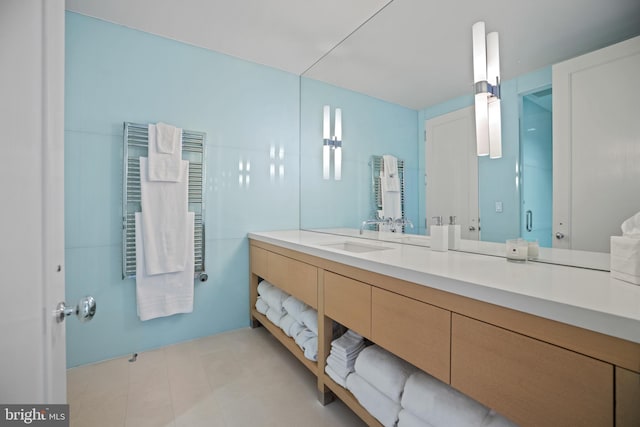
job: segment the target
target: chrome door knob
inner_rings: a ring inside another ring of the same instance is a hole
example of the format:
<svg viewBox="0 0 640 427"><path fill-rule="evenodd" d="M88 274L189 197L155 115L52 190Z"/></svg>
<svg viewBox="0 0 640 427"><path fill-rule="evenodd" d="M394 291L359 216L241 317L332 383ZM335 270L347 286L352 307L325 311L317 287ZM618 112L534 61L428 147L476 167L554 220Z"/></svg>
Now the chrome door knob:
<svg viewBox="0 0 640 427"><path fill-rule="evenodd" d="M564 238L565 236L564 234L560 232L556 232L555 235L556 239L558 239L559 240Z"/></svg>
<svg viewBox="0 0 640 427"><path fill-rule="evenodd" d="M75 314L82 323L90 320L94 317L96 310L96 300L91 296L87 296L80 299L77 305L74 307L67 306L65 302L60 302L57 306L54 315L58 323L63 322L66 317Z"/></svg>

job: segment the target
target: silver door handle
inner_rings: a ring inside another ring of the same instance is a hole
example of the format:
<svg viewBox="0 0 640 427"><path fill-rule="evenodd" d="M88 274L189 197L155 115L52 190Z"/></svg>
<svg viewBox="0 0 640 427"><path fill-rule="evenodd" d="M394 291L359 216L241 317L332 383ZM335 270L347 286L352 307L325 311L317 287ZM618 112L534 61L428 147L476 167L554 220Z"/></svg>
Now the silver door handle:
<svg viewBox="0 0 640 427"><path fill-rule="evenodd" d="M75 314L82 323L90 320L94 317L96 310L96 300L91 296L87 296L80 299L78 303L75 307L67 306L65 302L60 302L57 306L54 315L58 323L63 322L68 315Z"/></svg>
<svg viewBox="0 0 640 427"><path fill-rule="evenodd" d="M555 235L556 239L558 239L559 240L564 238L565 236L564 234L560 232L556 232Z"/></svg>
<svg viewBox="0 0 640 427"><path fill-rule="evenodd" d="M532 212L531 210L527 210L526 213L526 231L531 232L533 227L533 221Z"/></svg>

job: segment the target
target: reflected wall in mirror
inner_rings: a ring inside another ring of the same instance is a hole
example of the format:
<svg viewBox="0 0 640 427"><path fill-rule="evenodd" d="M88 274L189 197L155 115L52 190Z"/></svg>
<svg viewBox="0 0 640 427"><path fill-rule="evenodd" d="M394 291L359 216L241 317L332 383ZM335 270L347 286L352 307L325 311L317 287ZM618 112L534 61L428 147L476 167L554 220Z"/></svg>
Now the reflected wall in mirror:
<svg viewBox="0 0 640 427"><path fill-rule="evenodd" d="M471 8L463 14L450 12L448 6L443 9L433 27L438 27L438 43L428 42L436 38L423 36L434 29L415 22L415 16L429 16L429 2L393 1L304 74L301 85L301 228L356 227L369 213L367 208L370 191L368 158L373 154L389 153L405 159L408 163L407 190L407 215L415 225L414 233L426 234L428 229L425 184L425 121L473 105L470 30L472 23L487 15L487 11ZM501 62L506 79L502 83L502 116L503 158L495 160L478 158L478 206L482 240L500 242L529 233L545 233L545 238L529 236L549 245L549 228L554 246L559 242L553 237L558 230L567 236L558 247L571 248L578 236L564 229L565 221L549 222L548 206L529 208L539 198L548 200L548 176L537 178L528 158L521 122L531 106L529 96L552 87L552 64L638 35L637 19L640 15L639 3L622 0L606 5L580 0L571 0L571 6L552 15L559 25L542 34L530 26L530 22L543 22L544 18L532 19L538 12L546 16L553 4L544 2L526 13L505 2L488 25L501 33ZM358 178L348 183L322 182L320 171L321 108L323 103L343 107L345 126L344 145L345 161ZM352 133L371 132L367 146L359 135L352 149L356 156L348 160L349 153L347 129ZM349 124L349 114L340 103L344 98L353 101L360 114ZM567 209L587 214L592 208L585 199L580 199L579 206L570 200ZM318 81L328 81L358 90L392 101L387 102ZM414 52L413 67L408 62L395 61L397 51ZM546 183L529 195L527 185L540 179ZM394 99L412 99L408 109L393 104ZM404 111L400 122L384 111ZM582 10L581 25L576 27L575 10ZM459 88L468 73L468 91ZM573 161L570 147L564 164ZM407 122L412 114L416 117L414 126ZM443 87L449 87L449 97L443 96ZM607 227L608 236L617 232L611 227ZM565 191L560 197L571 199ZM550 179L555 183L556 169ZM410 87L408 81L420 83ZM608 163L609 170L617 170Z"/></svg>
<svg viewBox="0 0 640 427"><path fill-rule="evenodd" d="M404 161L406 205L405 212L409 220L415 223L417 219L418 181L417 140L417 112L413 110L314 80L301 77L301 177L300 214L301 228L359 228L363 220L371 219L372 192L370 159L372 155L390 154ZM323 180L322 167L322 122L324 105L342 109L342 180Z"/></svg>
<svg viewBox="0 0 640 427"><path fill-rule="evenodd" d="M520 125L523 97L551 87L551 66L546 68L503 82L501 90L502 104L502 159L490 159L486 157L478 157L478 207L480 234L479 239L483 241L504 243L506 240L521 237L520 216L521 210ZM473 96L468 94L420 111L421 135L426 133L426 121L473 106ZM426 214L426 194L428 188L421 192L419 217L429 219ZM418 146L421 151L420 158L425 158L425 142L421 141ZM429 176L429 172L426 167L422 170ZM475 147L471 146L469 152L474 152ZM446 215L457 215L453 212ZM471 223L467 226L476 226Z"/></svg>

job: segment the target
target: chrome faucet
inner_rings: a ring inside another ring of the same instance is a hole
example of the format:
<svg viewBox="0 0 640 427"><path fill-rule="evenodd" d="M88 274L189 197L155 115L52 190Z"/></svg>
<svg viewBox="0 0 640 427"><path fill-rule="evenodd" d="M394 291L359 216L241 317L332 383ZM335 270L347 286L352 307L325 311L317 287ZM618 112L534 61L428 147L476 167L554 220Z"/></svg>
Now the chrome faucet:
<svg viewBox="0 0 640 427"><path fill-rule="evenodd" d="M414 227L413 223L408 219L403 217L404 218L399 218L395 220L394 221L394 227L393 231L395 231L395 227L399 227L408 226L413 229Z"/></svg>
<svg viewBox="0 0 640 427"><path fill-rule="evenodd" d="M387 219L369 219L364 221L363 220L361 225L359 234L362 235L363 233L364 228L368 225L377 224L388 224L392 223L390 218L385 218Z"/></svg>

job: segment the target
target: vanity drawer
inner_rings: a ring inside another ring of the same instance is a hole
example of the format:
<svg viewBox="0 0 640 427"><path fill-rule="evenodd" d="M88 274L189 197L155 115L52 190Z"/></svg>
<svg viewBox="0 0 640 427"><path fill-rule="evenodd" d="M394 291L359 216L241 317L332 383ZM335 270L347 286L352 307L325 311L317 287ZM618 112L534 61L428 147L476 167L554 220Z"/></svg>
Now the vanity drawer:
<svg viewBox="0 0 640 427"><path fill-rule="evenodd" d="M446 383L450 383L450 338L451 312L416 300L373 287L372 292L372 317L371 326L372 340L383 347L437 378Z"/></svg>
<svg viewBox="0 0 640 427"><path fill-rule="evenodd" d="M371 338L371 286L367 284L326 271L324 274L324 309L325 315L367 338Z"/></svg>
<svg viewBox="0 0 640 427"><path fill-rule="evenodd" d="M612 426L614 421L613 366L595 359L482 322L459 315L452 314L451 385L523 426Z"/></svg>
<svg viewBox="0 0 640 427"><path fill-rule="evenodd" d="M269 274L267 269L268 265L267 258L268 251L261 248L254 246L250 246L250 268L252 273L263 278L264 278Z"/></svg>
<svg viewBox="0 0 640 427"><path fill-rule="evenodd" d="M640 374L616 366L616 427L635 427L640 426Z"/></svg>
<svg viewBox="0 0 640 427"><path fill-rule="evenodd" d="M317 267L271 252L267 251L267 275L262 277L285 292L299 299L312 307L317 309Z"/></svg>

